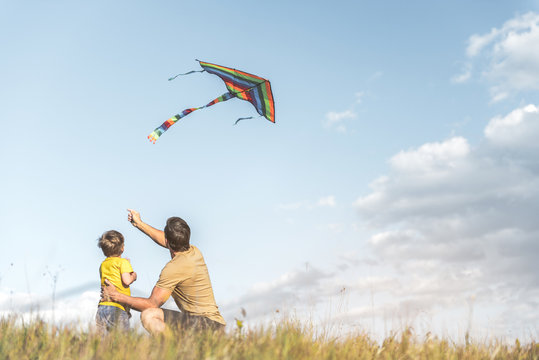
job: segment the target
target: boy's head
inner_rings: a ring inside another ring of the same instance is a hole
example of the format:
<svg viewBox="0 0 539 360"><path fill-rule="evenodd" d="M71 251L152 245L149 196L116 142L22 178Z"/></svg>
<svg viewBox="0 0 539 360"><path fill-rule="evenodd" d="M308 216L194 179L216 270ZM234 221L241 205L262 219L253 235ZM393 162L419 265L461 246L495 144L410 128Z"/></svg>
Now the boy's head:
<svg viewBox="0 0 539 360"><path fill-rule="evenodd" d="M119 232L114 230L111 230L104 233L98 240L98 247L101 248L105 256L109 257L110 256L119 256L123 253L124 245L124 239L123 235Z"/></svg>
<svg viewBox="0 0 539 360"><path fill-rule="evenodd" d="M172 251L179 252L185 251L189 249L190 229L187 223L182 219L178 217L170 217L167 221L164 231L165 237L168 242L169 246Z"/></svg>

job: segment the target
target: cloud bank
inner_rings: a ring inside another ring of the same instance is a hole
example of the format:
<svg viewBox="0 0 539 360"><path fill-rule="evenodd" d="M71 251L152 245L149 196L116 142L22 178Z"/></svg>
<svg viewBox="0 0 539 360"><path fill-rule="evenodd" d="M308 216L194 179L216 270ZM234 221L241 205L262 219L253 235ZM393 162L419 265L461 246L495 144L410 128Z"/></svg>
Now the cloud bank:
<svg viewBox="0 0 539 360"><path fill-rule="evenodd" d="M263 318L275 313L277 309L290 309L307 314L319 313L329 306L330 298L336 296L346 300L345 308L326 321L373 329L383 322L393 328L403 321L407 324L423 323L429 332L437 324L440 333L451 331L454 336L463 336L467 330L478 336L536 336L539 317L539 223L536 219L539 209L539 143L539 108L534 105L528 105L490 120L478 145L472 146L464 137L453 137L441 142L426 143L416 148L399 152L389 160L390 172L372 182L370 192L356 200L354 205L363 223L371 229L373 235L367 240L368 254L344 254L333 268L308 266L305 270L297 269L272 282L257 285L244 295L223 306L224 313L233 314L243 307L252 318Z"/></svg>
<svg viewBox="0 0 539 360"><path fill-rule="evenodd" d="M437 303L455 304L467 298L474 298L476 303L485 306L499 306L499 311L489 313L510 328L530 328L537 331L536 325L539 321L539 223L536 218L539 208L539 121L539 109L533 104L516 109L507 115L491 119L484 131L484 140L474 148L463 137L454 137L442 142L425 144L416 149L401 152L390 159L391 173L373 182L371 193L358 199L355 204L360 215L376 232L368 242L377 259L394 266L400 281L409 284L406 292L417 300L430 298L431 305Z"/></svg>

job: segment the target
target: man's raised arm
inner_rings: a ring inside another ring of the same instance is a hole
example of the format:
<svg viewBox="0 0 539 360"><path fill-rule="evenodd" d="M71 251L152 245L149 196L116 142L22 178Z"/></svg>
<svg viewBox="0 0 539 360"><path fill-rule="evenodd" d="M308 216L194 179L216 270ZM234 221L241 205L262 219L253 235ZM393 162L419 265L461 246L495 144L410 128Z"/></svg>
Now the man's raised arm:
<svg viewBox="0 0 539 360"><path fill-rule="evenodd" d="M141 220L139 212L131 209L127 209L128 213L128 220L133 226L137 228L152 239L155 243L161 246L166 248L165 237L164 232L153 227L145 223Z"/></svg>

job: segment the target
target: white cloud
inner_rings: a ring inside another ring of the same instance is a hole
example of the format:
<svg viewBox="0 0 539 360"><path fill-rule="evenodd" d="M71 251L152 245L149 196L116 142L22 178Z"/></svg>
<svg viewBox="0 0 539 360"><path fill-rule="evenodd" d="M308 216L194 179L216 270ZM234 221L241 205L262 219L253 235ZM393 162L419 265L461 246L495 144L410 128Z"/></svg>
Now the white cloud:
<svg viewBox="0 0 539 360"><path fill-rule="evenodd" d="M41 319L51 323L63 325L72 325L78 328L87 329L95 325L95 317L100 296L100 292L95 290L84 290L99 288L99 283L90 282L81 284L70 289L56 292L53 300L52 293L48 295L16 291L4 288L0 290L0 318L3 317L15 316L20 319L27 321L34 319ZM142 326L140 320L139 312L132 311L132 317L130 321L131 327L142 331ZM132 292L132 296L146 296L148 295L133 287ZM170 305L168 300L165 306Z"/></svg>
<svg viewBox="0 0 539 360"><path fill-rule="evenodd" d="M0 292L0 316L7 316L15 314L26 320L38 317L47 321L53 321L60 324L72 324L79 325L86 328L89 325L93 324L99 298L99 292L95 291L86 291L67 298L62 298L52 301L52 296L43 296L36 294L32 294L9 291L5 289Z"/></svg>
<svg viewBox="0 0 539 360"><path fill-rule="evenodd" d="M257 283L247 292L243 295L221 306L224 316L231 318L241 308L245 309L250 319L259 319L267 315L273 314L276 310L285 311L288 309L300 308L304 309L304 306L314 305L318 302L320 298L327 294L329 289L323 285L326 280L332 276L331 272L326 272L320 269L307 264L305 269L299 269L288 272L273 281Z"/></svg>
<svg viewBox="0 0 539 360"><path fill-rule="evenodd" d="M518 108L504 117L496 117L490 121L484 132L487 139L494 145L498 147L506 147L510 149L523 149L539 147L539 142L537 137L539 133L539 109L534 105L529 105L522 108Z"/></svg>
<svg viewBox="0 0 539 360"><path fill-rule="evenodd" d="M451 80L454 83L464 83L468 81L471 78L472 74L472 64L468 62L462 65L462 69L460 74L454 76Z"/></svg>
<svg viewBox="0 0 539 360"><path fill-rule="evenodd" d="M330 125L341 122L342 120L347 119L355 118L357 116L354 112L350 110L345 110L347 111L339 112L329 112L326 116L329 125Z"/></svg>
<svg viewBox="0 0 539 360"><path fill-rule="evenodd" d="M539 14L530 12L509 20L500 28L495 28L483 35L475 34L469 37L466 53L471 62L482 56L487 60L488 65L481 75L491 84L490 92L492 102L500 101L519 91L539 90ZM464 82L472 75L465 71L464 73L454 78L454 82Z"/></svg>
<svg viewBox="0 0 539 360"><path fill-rule="evenodd" d="M325 125L327 128L331 128L336 130L340 132L346 132L347 130L345 123L345 120L353 119L357 117L357 114L351 110L347 110L342 112L328 112L326 115L326 120Z"/></svg>
<svg viewBox="0 0 539 360"><path fill-rule="evenodd" d="M428 172L433 173L437 169L441 169L445 170L449 168L453 168L469 154L470 150L467 140L461 137L455 137L446 141L438 143L429 143L422 145L419 149L411 151L402 151L390 159L390 163L394 168L404 172Z"/></svg>
<svg viewBox="0 0 539 360"><path fill-rule="evenodd" d="M466 51L467 56L472 57L476 56L489 44L500 34L500 30L493 28L488 34L482 35L475 34L471 36L468 41L468 45Z"/></svg>
<svg viewBox="0 0 539 360"><path fill-rule="evenodd" d="M409 285L400 293L396 293L396 302L403 298L410 298L428 308L445 301L447 306L453 306L471 295L477 295L477 303L484 307L497 306L488 313L489 318L501 319L506 329L517 329L522 326L533 327L539 320L539 264L536 259L539 252L539 223L536 219L539 207L539 110L534 104L516 109L507 115L493 118L485 128L485 139L476 147L471 147L465 138L455 137L442 142L425 144L416 149L401 152L390 159L391 173L371 183L372 192L358 199L355 204L362 219L368 223L375 232L368 243L376 258L395 269L394 278ZM516 307L535 308L524 317L511 310Z"/></svg>
<svg viewBox="0 0 539 360"><path fill-rule="evenodd" d="M356 103L360 104L361 102L362 104L363 98L365 95L365 93L363 92L356 92L355 95Z"/></svg>
<svg viewBox="0 0 539 360"><path fill-rule="evenodd" d="M335 196L326 196L328 197L323 197L319 199L317 205L321 207L335 207L336 205L336 203Z"/></svg>
<svg viewBox="0 0 539 360"><path fill-rule="evenodd" d="M326 333L337 334L351 330L367 331L379 339L393 331L399 331L411 325L420 335L429 332L439 335L448 335L457 341L462 341L470 323L469 312L469 299L475 296L477 305L471 333L476 339L485 339L489 336L514 336L529 335L530 327L515 329L515 324L534 324L538 316L529 315L537 301L520 302L512 300L493 313L491 307L500 306L510 294L506 289L487 289L481 292L477 286L483 274L478 268L470 267L454 273L445 271L438 263L416 260L399 269L402 274L385 274L394 258L382 259L381 263L358 261L340 263L331 271L307 265L305 269L297 269L284 274L275 280L257 284L244 294L224 304L220 309L229 323L233 324L234 318L239 317L242 309L246 310L245 325L271 324L284 316L302 321ZM527 311L512 316L510 309L514 306ZM364 275L367 266L375 271L376 275ZM486 316L490 319L486 322L480 320ZM493 321L500 325L492 327Z"/></svg>
<svg viewBox="0 0 539 360"><path fill-rule="evenodd" d="M502 90L499 89L499 87L492 87L489 91L491 95L491 98L490 103L496 103L504 100L508 98L510 94L509 93L509 92Z"/></svg>
<svg viewBox="0 0 539 360"><path fill-rule="evenodd" d="M465 69L461 74L457 75L452 78L452 82L457 83L464 83L470 79L471 77L471 69Z"/></svg>
<svg viewBox="0 0 539 360"><path fill-rule="evenodd" d="M536 259L539 249L539 223L535 220L539 209L539 148L533 140L539 138L539 114L536 106L528 105L491 120L485 128L485 138L476 146L471 146L464 137L455 137L439 142L432 142L397 154L390 159L390 173L372 182L372 191L355 202L363 223L368 223L374 233L367 243L368 252L355 250L341 255L338 263L293 270L274 280L258 284L242 295L222 305L223 314L230 320L244 307L247 311L247 322L272 321L285 312L317 324L370 331L377 336L386 335L388 331L410 325L419 331L449 334L459 342L469 329L475 339L485 339L489 336L523 337L536 336L539 319L539 269ZM470 318L470 301L473 297L475 309Z"/></svg>

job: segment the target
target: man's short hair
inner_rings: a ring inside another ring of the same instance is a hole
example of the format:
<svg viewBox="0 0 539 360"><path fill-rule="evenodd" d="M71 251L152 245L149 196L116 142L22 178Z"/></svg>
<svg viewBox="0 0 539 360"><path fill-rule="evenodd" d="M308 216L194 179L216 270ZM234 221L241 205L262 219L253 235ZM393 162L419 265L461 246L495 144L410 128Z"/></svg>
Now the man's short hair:
<svg viewBox="0 0 539 360"><path fill-rule="evenodd" d="M122 254L122 248L124 244L124 239L123 235L119 232L114 230L111 230L104 233L98 240L98 247L101 248L105 256L109 257L110 256L118 256Z"/></svg>
<svg viewBox="0 0 539 360"><path fill-rule="evenodd" d="M167 221L164 231L167 242L168 241L170 249L177 252L187 251L191 245L189 244L190 238L190 229L187 223L182 219L178 217L170 217Z"/></svg>

